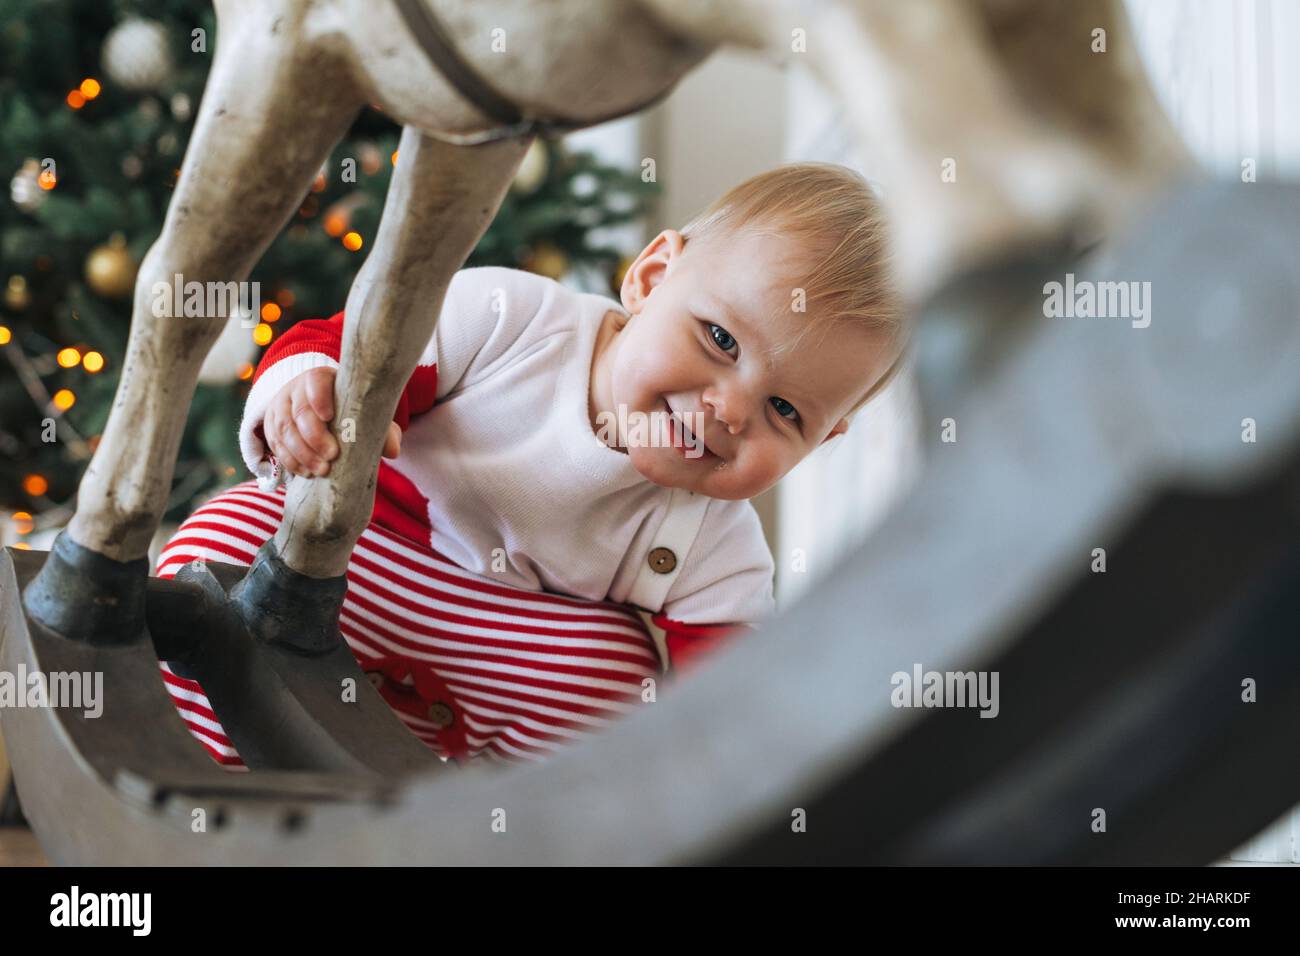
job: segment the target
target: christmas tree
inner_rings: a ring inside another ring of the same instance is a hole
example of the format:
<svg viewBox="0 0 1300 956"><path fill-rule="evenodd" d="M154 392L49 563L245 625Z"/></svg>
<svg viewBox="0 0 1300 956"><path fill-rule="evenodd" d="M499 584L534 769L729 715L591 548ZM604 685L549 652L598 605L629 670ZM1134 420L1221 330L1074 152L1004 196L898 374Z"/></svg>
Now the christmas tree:
<svg viewBox="0 0 1300 956"><path fill-rule="evenodd" d="M160 233L218 38L210 0L5 0L0 31L0 172L9 182L9 196L0 196L0 511L10 511L18 534L65 523L75 505L75 490L108 415L127 338L137 264ZM364 110L317 177L294 216L249 277L260 284L263 305L255 329L232 321L203 368L179 456L167 517L177 521L214 490L242 478L234 435L259 350L299 319L332 315L344 305L351 282L376 232L401 130L377 109ZM499 213L467 264L520 267L558 278L575 268L616 283L621 263L619 250L591 242L592 230L636 219L655 187L636 172L611 168L555 142L534 142Z"/></svg>

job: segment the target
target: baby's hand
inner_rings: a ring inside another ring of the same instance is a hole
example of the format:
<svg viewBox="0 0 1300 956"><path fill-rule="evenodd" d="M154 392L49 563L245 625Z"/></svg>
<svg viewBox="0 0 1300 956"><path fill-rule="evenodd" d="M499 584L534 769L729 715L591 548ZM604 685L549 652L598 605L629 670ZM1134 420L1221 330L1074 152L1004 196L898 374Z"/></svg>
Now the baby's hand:
<svg viewBox="0 0 1300 956"><path fill-rule="evenodd" d="M333 394L336 369L328 367L317 367L299 375L286 384L273 398L263 418L263 434L267 445L286 472L306 477L328 475L331 463L339 454L339 444L326 425L334 416ZM392 421L385 437L383 457L395 458L400 450L401 429Z"/></svg>

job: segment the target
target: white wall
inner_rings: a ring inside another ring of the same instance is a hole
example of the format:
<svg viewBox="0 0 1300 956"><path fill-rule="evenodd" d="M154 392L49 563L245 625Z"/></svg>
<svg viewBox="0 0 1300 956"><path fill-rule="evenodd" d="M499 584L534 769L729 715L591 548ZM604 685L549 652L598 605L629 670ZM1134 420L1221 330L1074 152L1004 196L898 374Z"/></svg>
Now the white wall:
<svg viewBox="0 0 1300 956"><path fill-rule="evenodd" d="M1300 5L1296 0L1127 0L1140 50L1160 100L1193 152L1215 174L1237 178L1243 158L1256 158L1259 177L1300 177Z"/></svg>
<svg viewBox="0 0 1300 956"><path fill-rule="evenodd" d="M679 227L736 184L781 163L785 136L785 85L782 70L758 56L734 50L721 50L681 81L670 97L662 104L647 113L647 155L655 157L662 194L656 215L662 227Z"/></svg>

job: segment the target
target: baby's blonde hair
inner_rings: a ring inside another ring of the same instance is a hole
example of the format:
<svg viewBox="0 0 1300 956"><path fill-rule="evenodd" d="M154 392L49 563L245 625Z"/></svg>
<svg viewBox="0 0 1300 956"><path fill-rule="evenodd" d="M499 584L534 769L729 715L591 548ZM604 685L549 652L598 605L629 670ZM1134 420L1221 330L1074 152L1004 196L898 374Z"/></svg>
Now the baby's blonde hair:
<svg viewBox="0 0 1300 956"><path fill-rule="evenodd" d="M883 389L898 373L907 339L902 310L889 271L883 213L871 187L862 175L846 166L817 162L789 163L752 177L735 186L679 230L686 241L724 238L745 229L793 240L813 264L795 283L804 290L806 310L817 318L809 322L800 337L813 329L849 323L879 335L898 355L887 370L852 407L850 415Z"/></svg>

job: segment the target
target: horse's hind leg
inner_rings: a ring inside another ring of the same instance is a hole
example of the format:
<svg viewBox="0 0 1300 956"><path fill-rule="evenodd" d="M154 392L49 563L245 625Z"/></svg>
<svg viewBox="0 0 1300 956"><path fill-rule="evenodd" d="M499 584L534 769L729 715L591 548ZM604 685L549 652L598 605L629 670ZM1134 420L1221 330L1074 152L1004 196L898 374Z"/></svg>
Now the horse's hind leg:
<svg viewBox="0 0 1300 956"><path fill-rule="evenodd" d="M348 297L332 429L351 422L339 453L327 478L297 479L290 484L284 520L274 539L266 544L235 597L247 625L261 639L283 641L306 651L325 651L337 642L337 615L342 601L344 576L353 547L371 515L382 442L401 394L435 328L447 288L493 218L530 141L517 139L470 147L448 145L408 127L402 136L399 159L387 197L375 246L355 281ZM333 579L333 600L324 599Z"/></svg>
<svg viewBox="0 0 1300 956"><path fill-rule="evenodd" d="M80 485L77 513L24 597L30 615L59 634L90 639L129 639L143 628L143 597L149 543L164 510L182 432L201 363L226 321L230 302L218 302L213 314L158 317L153 310L156 284L170 303L173 282L240 283L299 203L319 167L363 103L343 66L304 45L284 4L224 8L216 57L161 235L146 255L137 278L130 335L120 383L102 439ZM268 18L278 12L285 15L273 30Z"/></svg>

